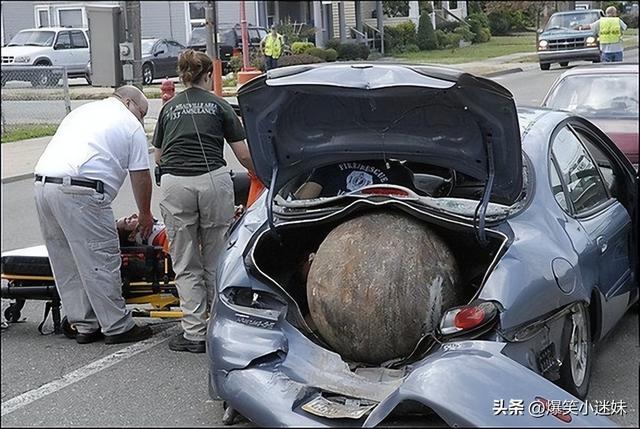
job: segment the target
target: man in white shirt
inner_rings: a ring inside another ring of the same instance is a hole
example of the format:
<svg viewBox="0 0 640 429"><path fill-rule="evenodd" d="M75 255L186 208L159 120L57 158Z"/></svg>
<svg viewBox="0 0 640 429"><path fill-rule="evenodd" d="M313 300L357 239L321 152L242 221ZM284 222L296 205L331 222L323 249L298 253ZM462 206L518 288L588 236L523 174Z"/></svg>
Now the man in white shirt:
<svg viewBox="0 0 640 429"><path fill-rule="evenodd" d="M153 218L150 208L152 190L147 140L142 124L148 109L148 101L142 92L133 86L124 86L116 89L112 97L83 105L65 117L35 167L35 200L41 228L58 291L69 322L77 328L76 342L83 344L105 338L105 343L114 344L143 340L153 335L150 326L137 326L122 296L120 270L121 261L118 236L111 204L129 172L133 191L139 212L138 230L144 238L148 237L153 226Z"/></svg>

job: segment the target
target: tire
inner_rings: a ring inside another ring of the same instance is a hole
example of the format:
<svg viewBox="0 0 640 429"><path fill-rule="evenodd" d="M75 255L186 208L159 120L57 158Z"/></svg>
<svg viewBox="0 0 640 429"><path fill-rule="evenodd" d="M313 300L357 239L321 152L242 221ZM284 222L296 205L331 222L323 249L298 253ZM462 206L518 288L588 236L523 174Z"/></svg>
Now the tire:
<svg viewBox="0 0 640 429"><path fill-rule="evenodd" d="M550 63L540 63L540 69L544 71L549 70L550 68Z"/></svg>
<svg viewBox="0 0 640 429"><path fill-rule="evenodd" d="M30 83L35 87L52 86L56 85L60 78L60 76L54 73L49 70L44 70L41 72L36 72L35 76L31 78ZM52 66L48 61L42 61L35 64L35 66Z"/></svg>
<svg viewBox="0 0 640 429"><path fill-rule="evenodd" d="M586 397L589 387L593 357L593 348L590 323L589 310L584 304L580 304L568 317L568 325L569 333L567 343L563 344L562 363L560 369L560 378L557 383L567 391L582 400Z"/></svg>
<svg viewBox="0 0 640 429"><path fill-rule="evenodd" d="M559 63L561 67L568 67L569 62L561 62Z"/></svg>
<svg viewBox="0 0 640 429"><path fill-rule="evenodd" d="M151 64L147 63L144 63L142 69L142 76L143 84L145 85L149 85L152 83L153 79L153 68Z"/></svg>
<svg viewBox="0 0 640 429"><path fill-rule="evenodd" d="M7 321L11 323L17 323L20 319L21 313L13 303L6 308L4 312L4 316Z"/></svg>

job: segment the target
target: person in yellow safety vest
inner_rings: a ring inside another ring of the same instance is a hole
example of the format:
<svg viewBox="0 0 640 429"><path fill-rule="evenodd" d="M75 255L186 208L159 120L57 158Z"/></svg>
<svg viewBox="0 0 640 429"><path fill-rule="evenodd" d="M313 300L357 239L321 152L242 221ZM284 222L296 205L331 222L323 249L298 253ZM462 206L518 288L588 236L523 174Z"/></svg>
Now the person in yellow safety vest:
<svg viewBox="0 0 640 429"><path fill-rule="evenodd" d="M282 35L278 34L275 24L271 26L271 32L263 38L260 44L261 50L264 52L266 71L277 67L277 61L282 54L284 44Z"/></svg>
<svg viewBox="0 0 640 429"><path fill-rule="evenodd" d="M598 35L602 62L621 62L623 59L623 51L622 32L627 29L627 25L617 16L617 10L615 6L609 6L605 11L606 16L601 18L591 25Z"/></svg>

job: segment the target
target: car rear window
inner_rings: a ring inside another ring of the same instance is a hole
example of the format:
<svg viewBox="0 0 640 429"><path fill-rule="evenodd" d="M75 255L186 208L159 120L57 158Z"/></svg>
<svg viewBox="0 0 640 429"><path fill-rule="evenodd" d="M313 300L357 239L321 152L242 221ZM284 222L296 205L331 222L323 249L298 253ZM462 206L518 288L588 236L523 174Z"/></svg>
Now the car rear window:
<svg viewBox="0 0 640 429"><path fill-rule="evenodd" d="M555 109L567 110L589 118L633 118L638 119L639 115L638 97L639 93L638 74L607 74L591 74L568 76L560 81L551 94L545 106Z"/></svg>

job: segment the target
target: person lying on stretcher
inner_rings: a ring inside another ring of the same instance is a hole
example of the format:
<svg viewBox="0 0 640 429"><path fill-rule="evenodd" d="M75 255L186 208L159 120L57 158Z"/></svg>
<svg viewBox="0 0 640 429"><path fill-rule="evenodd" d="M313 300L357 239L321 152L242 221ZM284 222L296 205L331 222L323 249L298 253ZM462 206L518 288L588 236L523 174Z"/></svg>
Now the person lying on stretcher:
<svg viewBox="0 0 640 429"><path fill-rule="evenodd" d="M166 230L166 225L156 219L154 221L152 231L145 243L137 230L138 222L138 215L134 213L128 216L119 218L115 221L121 247L146 245L144 244L152 245L156 247L162 247L165 252L169 254L169 242ZM244 211L244 206L240 205L235 207L234 221L240 217Z"/></svg>

